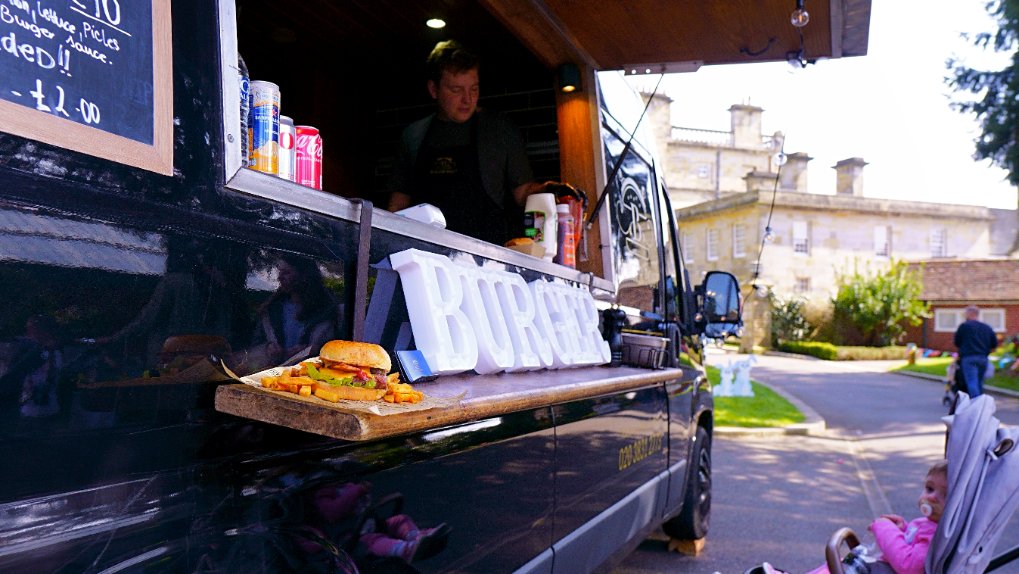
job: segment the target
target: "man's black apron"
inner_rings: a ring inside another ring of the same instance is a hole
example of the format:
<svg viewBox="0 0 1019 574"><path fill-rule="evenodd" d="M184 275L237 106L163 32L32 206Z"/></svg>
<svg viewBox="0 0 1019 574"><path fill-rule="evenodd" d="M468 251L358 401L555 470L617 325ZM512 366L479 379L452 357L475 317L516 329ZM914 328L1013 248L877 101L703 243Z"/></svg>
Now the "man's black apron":
<svg viewBox="0 0 1019 574"><path fill-rule="evenodd" d="M508 240L506 214L504 207L495 203L483 187L478 159L477 140L477 116L469 120L469 136L461 139L462 143L434 145L433 131L451 126L439 126L440 120L433 121L418 153L415 169L415 198L418 203L430 203L439 208L445 216L447 229L500 245Z"/></svg>

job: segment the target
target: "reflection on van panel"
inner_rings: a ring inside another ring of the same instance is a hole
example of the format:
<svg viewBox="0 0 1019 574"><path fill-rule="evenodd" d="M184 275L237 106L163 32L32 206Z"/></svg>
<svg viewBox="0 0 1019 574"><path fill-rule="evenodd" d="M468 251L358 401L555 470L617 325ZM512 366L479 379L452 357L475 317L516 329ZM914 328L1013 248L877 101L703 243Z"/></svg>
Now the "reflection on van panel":
<svg viewBox="0 0 1019 574"><path fill-rule="evenodd" d="M144 232L130 233L105 224L41 215L24 211L4 209L0 211L0 261L15 261L76 268L92 268L100 270L151 275L161 275L165 268L165 253L159 234Z"/></svg>

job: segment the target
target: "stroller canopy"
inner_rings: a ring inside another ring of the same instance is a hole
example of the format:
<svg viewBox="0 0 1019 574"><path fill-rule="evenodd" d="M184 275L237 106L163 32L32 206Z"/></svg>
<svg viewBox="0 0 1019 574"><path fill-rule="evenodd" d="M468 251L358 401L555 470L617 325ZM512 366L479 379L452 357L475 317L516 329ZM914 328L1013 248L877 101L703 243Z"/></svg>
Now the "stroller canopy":
<svg viewBox="0 0 1019 574"><path fill-rule="evenodd" d="M995 406L994 399L986 394L973 399L960 392L955 414L944 418L949 428L946 450L948 465L948 500L926 559L925 571L929 574L983 573L991 559L995 545L1009 519L1019 504L1019 459L1015 446L1019 436L1019 428L1000 428L1000 421L994 416Z"/></svg>

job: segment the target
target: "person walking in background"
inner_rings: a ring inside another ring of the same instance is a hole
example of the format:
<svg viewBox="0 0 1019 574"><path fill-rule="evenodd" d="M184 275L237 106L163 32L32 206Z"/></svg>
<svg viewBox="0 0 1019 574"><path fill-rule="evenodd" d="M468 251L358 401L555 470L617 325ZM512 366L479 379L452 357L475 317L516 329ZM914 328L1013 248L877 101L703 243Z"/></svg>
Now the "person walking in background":
<svg viewBox="0 0 1019 574"><path fill-rule="evenodd" d="M988 365L988 354L998 346L998 340L992 328L988 325L978 320L980 312L978 306L970 305L965 310L965 320L957 329L953 337L953 341L958 350L962 372L966 382L967 391L972 399L982 394L983 384Z"/></svg>

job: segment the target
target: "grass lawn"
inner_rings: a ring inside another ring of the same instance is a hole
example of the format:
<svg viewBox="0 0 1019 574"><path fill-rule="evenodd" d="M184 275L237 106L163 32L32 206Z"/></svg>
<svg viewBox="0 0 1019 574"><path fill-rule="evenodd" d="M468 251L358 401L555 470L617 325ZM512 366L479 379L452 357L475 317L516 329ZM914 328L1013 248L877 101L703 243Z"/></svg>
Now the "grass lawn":
<svg viewBox="0 0 1019 574"><path fill-rule="evenodd" d="M915 372L944 377L946 376L947 368L954 359L950 357L922 358L917 358L915 365L905 365L893 369L893 371L898 371Z"/></svg>
<svg viewBox="0 0 1019 574"><path fill-rule="evenodd" d="M921 358L917 360L915 365L905 365L892 370L896 371L903 371L924 373L941 377L945 377L948 365L954 360L950 357L939 357L935 358ZM984 385L1002 388L1019 392L1019 376L1012 376L1003 374L999 374L985 380Z"/></svg>
<svg viewBox="0 0 1019 574"><path fill-rule="evenodd" d="M805 417L797 408L769 388L752 381L754 397L718 397L714 398L715 408L715 426L750 427L778 427L805 421ZM720 374L717 367L707 366L707 376L712 385L718 385L720 381Z"/></svg>
<svg viewBox="0 0 1019 574"><path fill-rule="evenodd" d="M984 381L985 387L990 386L997 387L1019 392L1019 377L1015 376L997 375Z"/></svg>

